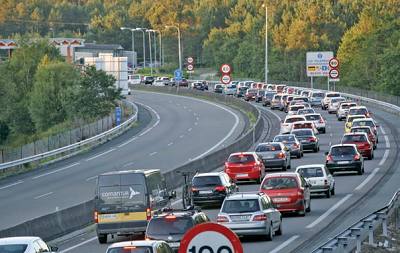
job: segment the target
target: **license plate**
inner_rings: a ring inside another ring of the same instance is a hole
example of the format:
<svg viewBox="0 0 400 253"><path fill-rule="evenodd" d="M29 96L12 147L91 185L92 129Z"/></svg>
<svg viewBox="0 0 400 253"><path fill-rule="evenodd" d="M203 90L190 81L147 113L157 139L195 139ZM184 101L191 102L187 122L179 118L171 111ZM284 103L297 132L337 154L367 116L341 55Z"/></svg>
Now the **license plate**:
<svg viewBox="0 0 400 253"><path fill-rule="evenodd" d="M171 247L174 247L175 248L180 246L180 243L178 242L172 242L174 243L169 243L167 244Z"/></svg>
<svg viewBox="0 0 400 253"><path fill-rule="evenodd" d="M313 185L316 185L317 183L318 182L311 180L312 181L308 181Z"/></svg>
<svg viewBox="0 0 400 253"><path fill-rule="evenodd" d="M248 177L248 174L237 174L237 177Z"/></svg>
<svg viewBox="0 0 400 253"><path fill-rule="evenodd" d="M272 155L268 155L264 158L269 159L273 159L274 157L273 153Z"/></svg>
<svg viewBox="0 0 400 253"><path fill-rule="evenodd" d="M203 191L199 191L200 194L210 194L213 192L210 190L207 190Z"/></svg>
<svg viewBox="0 0 400 253"><path fill-rule="evenodd" d="M301 140L301 143L306 143L308 141L306 140Z"/></svg>
<svg viewBox="0 0 400 253"><path fill-rule="evenodd" d="M286 198L274 198L274 200L273 198L274 202L286 202L290 199Z"/></svg>
<svg viewBox="0 0 400 253"><path fill-rule="evenodd" d="M243 215L239 216L231 216L231 219L234 221L240 221L249 220L250 216L246 215Z"/></svg>
<svg viewBox="0 0 400 253"><path fill-rule="evenodd" d="M101 218L104 219L116 219L117 217L117 215L115 214L101 214Z"/></svg>
<svg viewBox="0 0 400 253"><path fill-rule="evenodd" d="M348 161L339 161L336 163L341 164L348 164L350 162Z"/></svg>

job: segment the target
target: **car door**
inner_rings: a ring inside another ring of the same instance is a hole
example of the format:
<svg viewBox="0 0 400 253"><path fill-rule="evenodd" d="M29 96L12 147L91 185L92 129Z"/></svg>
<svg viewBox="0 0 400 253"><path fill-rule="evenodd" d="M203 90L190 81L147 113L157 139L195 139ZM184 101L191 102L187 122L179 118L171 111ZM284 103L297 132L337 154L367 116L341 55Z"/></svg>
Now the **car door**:
<svg viewBox="0 0 400 253"><path fill-rule="evenodd" d="M302 184L300 184L304 191L304 195L305 201L306 201L310 204L307 206L308 208L311 203L311 199L310 188L308 185L308 184L304 178L300 175L299 175L301 183Z"/></svg>
<svg viewBox="0 0 400 253"><path fill-rule="evenodd" d="M334 187L334 178L327 168L328 167L324 166L324 169L326 177L329 183L331 191Z"/></svg>
<svg viewBox="0 0 400 253"><path fill-rule="evenodd" d="M261 205L263 209L264 210L262 211L268 215L268 220L269 218L272 222L274 229L277 229L279 226L280 220L279 211L274 208L271 201L270 200L267 196L263 196L260 200L261 201Z"/></svg>

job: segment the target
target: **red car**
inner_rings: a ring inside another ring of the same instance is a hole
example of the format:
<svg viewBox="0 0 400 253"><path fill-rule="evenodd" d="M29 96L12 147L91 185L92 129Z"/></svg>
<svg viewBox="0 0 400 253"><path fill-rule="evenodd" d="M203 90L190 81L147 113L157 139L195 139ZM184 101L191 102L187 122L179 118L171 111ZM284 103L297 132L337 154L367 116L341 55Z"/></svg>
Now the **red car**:
<svg viewBox="0 0 400 253"><path fill-rule="evenodd" d="M375 150L377 146L377 139L372 128L369 126L357 126L355 127L353 126L350 131L352 133L362 132L367 133L368 138L369 140L373 145L373 149Z"/></svg>
<svg viewBox="0 0 400 253"><path fill-rule="evenodd" d="M311 210L310 184L306 182L306 181L300 174L292 172L286 172L284 173L272 173L267 175L264 179L260 186L260 192L267 194L271 198L274 205L280 212L295 212L302 216L304 216L306 212L310 212Z"/></svg>
<svg viewBox="0 0 400 253"><path fill-rule="evenodd" d="M369 141L368 136L366 133L362 132L358 132L356 133L348 133L343 136L341 143L344 144L354 144L356 145L358 150L364 157L368 157L369 160L373 159L374 155L373 150L373 144Z"/></svg>
<svg viewBox="0 0 400 253"><path fill-rule="evenodd" d="M256 98L256 97L258 90L256 89L248 89L245 94L244 99L246 101L255 100Z"/></svg>
<svg viewBox="0 0 400 253"><path fill-rule="evenodd" d="M260 157L254 152L243 152L239 153L234 153L230 155L225 165L224 171L228 174L231 179L238 180L256 180L257 182L261 182L265 175L265 168L263 163Z"/></svg>

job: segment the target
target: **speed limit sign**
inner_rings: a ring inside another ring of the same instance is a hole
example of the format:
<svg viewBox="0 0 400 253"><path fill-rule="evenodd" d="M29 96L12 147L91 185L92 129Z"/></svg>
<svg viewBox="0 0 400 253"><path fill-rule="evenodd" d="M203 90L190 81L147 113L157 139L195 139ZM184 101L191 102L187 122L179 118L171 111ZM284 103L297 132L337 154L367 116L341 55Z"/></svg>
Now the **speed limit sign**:
<svg viewBox="0 0 400 253"><path fill-rule="evenodd" d="M192 64L188 64L190 65L187 65L187 70L189 71L193 71L194 67Z"/></svg>
<svg viewBox="0 0 400 253"><path fill-rule="evenodd" d="M187 60L188 63L191 64L195 61L194 60L193 57L188 57Z"/></svg>
<svg viewBox="0 0 400 253"><path fill-rule="evenodd" d="M220 71L224 74L229 74L231 71L231 66L228 64L222 64L220 68Z"/></svg>
<svg viewBox="0 0 400 253"><path fill-rule="evenodd" d="M223 74L221 77L221 82L224 84L229 84L231 81L231 76L228 74Z"/></svg>
<svg viewBox="0 0 400 253"><path fill-rule="evenodd" d="M329 62L329 66L334 69L338 68L339 64L339 62L337 58L334 57L330 59Z"/></svg>
<svg viewBox="0 0 400 253"><path fill-rule="evenodd" d="M232 231L228 228L222 225L215 223L203 223L195 226L186 233L182 239L179 249L179 253L243 253L243 249L240 241L237 235Z"/></svg>

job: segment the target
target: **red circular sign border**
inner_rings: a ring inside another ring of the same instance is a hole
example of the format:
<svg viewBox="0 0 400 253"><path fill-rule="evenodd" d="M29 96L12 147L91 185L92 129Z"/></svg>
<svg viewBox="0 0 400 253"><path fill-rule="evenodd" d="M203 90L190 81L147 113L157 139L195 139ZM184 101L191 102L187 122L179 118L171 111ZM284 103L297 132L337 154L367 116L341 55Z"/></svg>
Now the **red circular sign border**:
<svg viewBox="0 0 400 253"><path fill-rule="evenodd" d="M232 78L230 74L223 74L220 79L221 83L225 85L227 85L232 82ZM224 83L223 81L223 77L225 76L229 76L230 80L228 83Z"/></svg>
<svg viewBox="0 0 400 253"><path fill-rule="evenodd" d="M234 253L243 253L243 249L239 238L235 233L228 228L222 225L216 223L206 222L208 223L203 223L195 226L193 227L188 231L187 231L181 241L178 253L187 253L187 249L192 239L197 235L203 232L208 231L212 231L217 232L225 236L232 244L234 251Z"/></svg>
<svg viewBox="0 0 400 253"><path fill-rule="evenodd" d="M340 64L339 60L335 57L334 57L330 59L328 63L329 67L331 67L333 69L338 69L340 65ZM338 64L336 65L338 66L334 67L331 65L331 61L333 60L336 60Z"/></svg>
<svg viewBox="0 0 400 253"><path fill-rule="evenodd" d="M329 77L332 79L338 79L339 77L339 70L335 68L336 69L331 69L329 72ZM334 70L338 72L338 73L337 77L333 77L331 76L331 72L334 71Z"/></svg>
<svg viewBox="0 0 400 253"><path fill-rule="evenodd" d="M187 68L188 71L193 71L194 69L194 65L193 64L189 64L188 63ZM190 66L192 66L192 69L190 70L189 67Z"/></svg>
<svg viewBox="0 0 400 253"><path fill-rule="evenodd" d="M194 58L190 56L190 57L187 58L187 62L190 64L194 63ZM190 60L191 58L191 62Z"/></svg>
<svg viewBox="0 0 400 253"><path fill-rule="evenodd" d="M220 68L220 72L226 75L230 74L232 72L232 68L231 65L225 63L223 64L222 64ZM225 65L229 66L229 70L230 68L229 72L223 72L222 69L224 65L225 67Z"/></svg>

